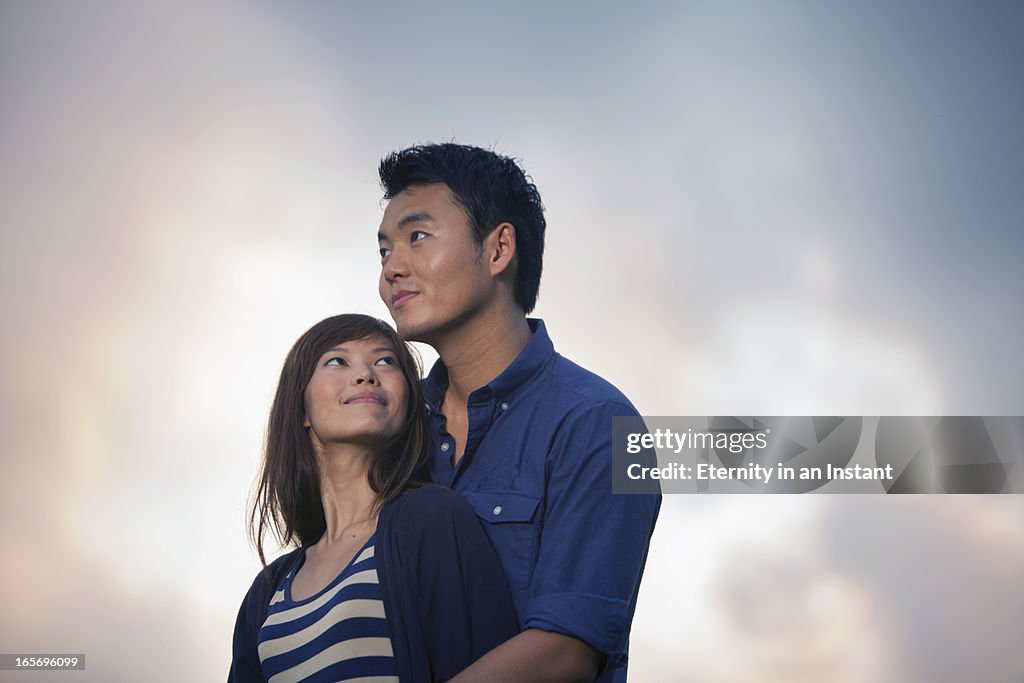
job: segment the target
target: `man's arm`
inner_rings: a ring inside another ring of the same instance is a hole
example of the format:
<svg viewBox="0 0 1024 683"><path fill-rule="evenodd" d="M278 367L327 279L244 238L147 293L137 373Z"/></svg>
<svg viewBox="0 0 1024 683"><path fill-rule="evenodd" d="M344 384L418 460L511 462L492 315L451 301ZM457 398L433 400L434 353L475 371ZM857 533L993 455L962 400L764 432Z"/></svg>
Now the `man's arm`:
<svg viewBox="0 0 1024 683"><path fill-rule="evenodd" d="M594 681L603 664L603 656L584 642L569 636L537 629L527 629L489 652L453 679L451 683L579 683Z"/></svg>

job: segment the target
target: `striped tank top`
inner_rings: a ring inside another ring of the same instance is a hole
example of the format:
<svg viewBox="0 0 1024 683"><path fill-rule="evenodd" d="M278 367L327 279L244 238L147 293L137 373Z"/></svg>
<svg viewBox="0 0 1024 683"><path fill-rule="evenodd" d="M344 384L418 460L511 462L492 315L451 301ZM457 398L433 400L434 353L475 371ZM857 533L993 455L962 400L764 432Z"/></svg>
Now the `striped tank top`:
<svg viewBox="0 0 1024 683"><path fill-rule="evenodd" d="M258 652L267 683L322 683L357 680L361 683L399 683L374 557L375 531L345 569L325 588L309 598L296 601L291 598L292 580L305 560L305 549L299 552L281 585L271 598L266 619L258 634Z"/></svg>

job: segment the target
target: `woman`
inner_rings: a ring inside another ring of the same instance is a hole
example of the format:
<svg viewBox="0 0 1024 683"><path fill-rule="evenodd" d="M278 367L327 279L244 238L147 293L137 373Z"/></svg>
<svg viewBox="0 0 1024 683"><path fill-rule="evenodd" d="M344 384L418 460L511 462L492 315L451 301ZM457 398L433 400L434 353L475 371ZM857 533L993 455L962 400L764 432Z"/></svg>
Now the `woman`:
<svg viewBox="0 0 1024 683"><path fill-rule="evenodd" d="M517 632L510 594L497 559L470 505L449 489L418 483L429 457L429 435L417 364L407 347L386 323L363 315L339 315L317 323L296 342L285 362L271 410L261 474L248 526L264 567L246 595L236 620L229 682L341 681L356 678L409 682L446 680ZM284 544L299 547L267 566L262 544L269 529Z"/></svg>

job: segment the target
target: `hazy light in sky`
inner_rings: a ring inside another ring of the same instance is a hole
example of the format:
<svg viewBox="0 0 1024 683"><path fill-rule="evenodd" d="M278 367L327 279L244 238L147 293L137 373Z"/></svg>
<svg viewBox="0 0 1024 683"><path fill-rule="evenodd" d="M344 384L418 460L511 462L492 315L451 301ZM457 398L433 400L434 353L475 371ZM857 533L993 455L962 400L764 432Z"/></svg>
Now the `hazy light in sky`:
<svg viewBox="0 0 1024 683"><path fill-rule="evenodd" d="M10 617L0 624L0 650L86 652L89 680L205 680L225 675L235 611L257 568L244 536L244 513L274 382L288 347L311 323L339 311L387 315L377 296L376 228L382 213L375 166L384 153L417 141L448 140L487 145L521 159L543 193L550 225L539 309L560 352L613 381L646 414L1020 414L1024 408L1020 266L1024 95L1019 88L1021 12L1013 6L906 3L885 8L832 5L523 6L404 7L253 4L210 7L9 2L0 9L0 306L4 319L0 403L2 598ZM1016 681L1024 668L1014 637L1021 631L1024 536L1020 498L671 497L665 499L633 628L630 678L639 681Z"/></svg>

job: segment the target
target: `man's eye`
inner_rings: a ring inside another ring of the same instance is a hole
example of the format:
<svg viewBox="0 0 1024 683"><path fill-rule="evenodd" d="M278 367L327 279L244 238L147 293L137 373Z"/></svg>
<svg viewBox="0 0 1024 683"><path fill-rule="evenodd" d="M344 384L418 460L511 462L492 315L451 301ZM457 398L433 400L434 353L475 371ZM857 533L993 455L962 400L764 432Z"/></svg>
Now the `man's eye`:
<svg viewBox="0 0 1024 683"><path fill-rule="evenodd" d="M386 365L395 365L397 361L394 357L384 357L376 361L376 364L379 365L383 364Z"/></svg>
<svg viewBox="0 0 1024 683"><path fill-rule="evenodd" d="M427 233L417 230L415 230L410 233L410 241L415 242L427 236Z"/></svg>
<svg viewBox="0 0 1024 683"><path fill-rule="evenodd" d="M338 365L342 366L346 365L345 360L339 357L333 357L329 359L324 363L325 366L332 365Z"/></svg>
<svg viewBox="0 0 1024 683"><path fill-rule="evenodd" d="M383 259L387 257L390 253L390 249L383 247L382 246L379 250L380 257Z"/></svg>

